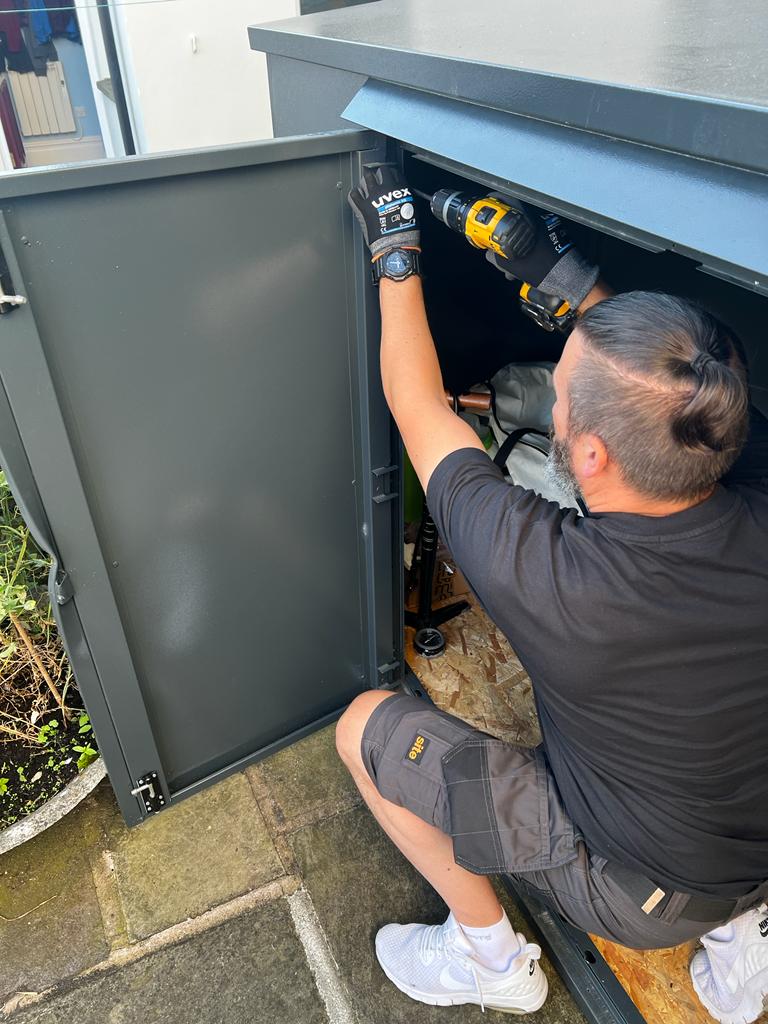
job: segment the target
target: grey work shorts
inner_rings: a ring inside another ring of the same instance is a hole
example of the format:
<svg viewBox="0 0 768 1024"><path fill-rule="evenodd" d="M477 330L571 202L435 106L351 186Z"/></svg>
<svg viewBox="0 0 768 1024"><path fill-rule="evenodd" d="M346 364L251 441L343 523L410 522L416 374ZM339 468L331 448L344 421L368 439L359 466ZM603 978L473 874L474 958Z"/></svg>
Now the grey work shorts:
<svg viewBox="0 0 768 1024"><path fill-rule="evenodd" d="M366 724L361 741L362 760L379 793L386 799L409 810L452 837L455 862L477 874L509 873L523 890L553 908L575 927L630 947L646 949L670 947L699 936L724 921L701 922L684 919L685 897L672 899L665 907L648 914L603 871L607 860L590 853L564 807L543 747L527 748L506 744L413 696L399 692L378 704Z"/></svg>

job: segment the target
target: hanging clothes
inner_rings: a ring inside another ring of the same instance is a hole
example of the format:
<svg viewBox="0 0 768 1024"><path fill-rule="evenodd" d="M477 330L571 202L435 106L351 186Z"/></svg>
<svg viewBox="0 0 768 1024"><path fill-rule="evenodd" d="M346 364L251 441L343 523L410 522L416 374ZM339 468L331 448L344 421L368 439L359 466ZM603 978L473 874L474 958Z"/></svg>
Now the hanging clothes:
<svg viewBox="0 0 768 1024"><path fill-rule="evenodd" d="M21 21L20 16L13 0L0 0L0 31L5 32L7 53L19 53L24 45L21 32Z"/></svg>
<svg viewBox="0 0 768 1024"><path fill-rule="evenodd" d="M21 46L17 52L9 50L6 55L6 62L8 70L20 73L28 73L34 70L33 62L25 43L22 38Z"/></svg>
<svg viewBox="0 0 768 1024"><path fill-rule="evenodd" d="M45 0L53 36L63 36L74 42L81 42L79 27L75 11L74 0Z"/></svg>
<svg viewBox="0 0 768 1024"><path fill-rule="evenodd" d="M52 33L52 28L50 19L47 10L41 7L39 3L36 3L34 9L28 13L28 20L37 44L42 46L51 41Z"/></svg>
<svg viewBox="0 0 768 1024"><path fill-rule="evenodd" d="M57 62L58 54L51 38L46 43L38 43L33 27L22 25L22 34L32 65L32 69L38 77L47 77L47 62Z"/></svg>

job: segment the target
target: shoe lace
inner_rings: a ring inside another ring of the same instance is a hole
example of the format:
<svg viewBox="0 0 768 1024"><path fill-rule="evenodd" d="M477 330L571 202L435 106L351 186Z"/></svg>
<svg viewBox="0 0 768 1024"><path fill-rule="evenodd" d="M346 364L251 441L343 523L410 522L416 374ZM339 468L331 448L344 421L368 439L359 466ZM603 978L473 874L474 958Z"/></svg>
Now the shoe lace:
<svg viewBox="0 0 768 1024"><path fill-rule="evenodd" d="M447 945L448 939L446 926L437 925L425 929L421 937L418 952L420 958L426 964L430 964L437 958L442 958L447 956Z"/></svg>

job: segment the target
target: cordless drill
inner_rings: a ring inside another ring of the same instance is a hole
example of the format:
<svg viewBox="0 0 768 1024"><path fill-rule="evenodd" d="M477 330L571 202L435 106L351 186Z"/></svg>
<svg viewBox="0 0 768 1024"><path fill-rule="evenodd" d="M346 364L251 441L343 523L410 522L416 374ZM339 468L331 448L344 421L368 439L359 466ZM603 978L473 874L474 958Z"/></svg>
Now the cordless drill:
<svg viewBox="0 0 768 1024"><path fill-rule="evenodd" d="M475 248L490 250L505 259L524 259L535 246L536 232L529 219L522 211L495 197L445 189L441 189L432 196L430 206L433 215L454 231L465 236ZM519 293L522 310L545 330L568 331L576 315L566 300L538 290L526 282L522 282ZM551 220L544 219L547 232L558 231L560 221L555 215L547 215ZM562 253L566 252L572 243L563 242Z"/></svg>

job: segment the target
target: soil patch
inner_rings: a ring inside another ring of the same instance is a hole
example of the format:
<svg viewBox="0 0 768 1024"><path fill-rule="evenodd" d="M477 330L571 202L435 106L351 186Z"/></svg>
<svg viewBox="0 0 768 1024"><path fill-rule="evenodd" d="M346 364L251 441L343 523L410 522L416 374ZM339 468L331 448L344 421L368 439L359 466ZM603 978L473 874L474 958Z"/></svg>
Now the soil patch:
<svg viewBox="0 0 768 1024"><path fill-rule="evenodd" d="M74 727L69 730L51 729L51 739L47 742L33 747L22 740L6 741L0 745L0 780L5 780L4 786L5 790L0 797L0 830L30 814L68 784L80 771L78 765L79 753L72 749L73 745L81 745L82 736L78 733L79 715L74 717ZM58 721L54 715L47 722Z"/></svg>

